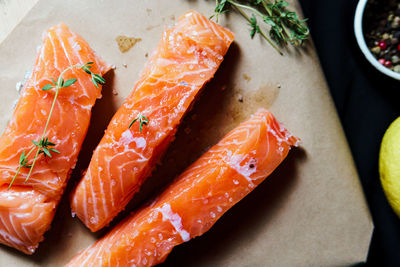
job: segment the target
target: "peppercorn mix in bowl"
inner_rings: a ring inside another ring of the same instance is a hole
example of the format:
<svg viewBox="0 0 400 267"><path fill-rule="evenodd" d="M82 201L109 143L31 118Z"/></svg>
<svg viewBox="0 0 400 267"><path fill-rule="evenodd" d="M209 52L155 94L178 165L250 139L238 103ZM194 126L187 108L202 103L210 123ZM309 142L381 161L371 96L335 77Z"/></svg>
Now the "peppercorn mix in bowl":
<svg viewBox="0 0 400 267"><path fill-rule="evenodd" d="M360 0L357 7L354 22L354 29L358 45L366 58L376 69L390 77L400 80L400 3L396 0Z"/></svg>

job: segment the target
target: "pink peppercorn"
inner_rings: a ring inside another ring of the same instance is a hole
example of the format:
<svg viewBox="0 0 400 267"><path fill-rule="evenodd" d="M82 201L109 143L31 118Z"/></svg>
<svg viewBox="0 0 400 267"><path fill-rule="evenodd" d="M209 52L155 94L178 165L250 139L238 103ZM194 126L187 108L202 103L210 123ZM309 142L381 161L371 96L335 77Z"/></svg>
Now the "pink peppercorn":
<svg viewBox="0 0 400 267"><path fill-rule="evenodd" d="M384 61L386 60L382 58L378 60L379 63L383 65L384 65L386 61Z"/></svg>
<svg viewBox="0 0 400 267"><path fill-rule="evenodd" d="M378 46L382 49L380 50L385 50L387 47L387 43L384 41L380 41L378 44Z"/></svg>
<svg viewBox="0 0 400 267"><path fill-rule="evenodd" d="M392 62L388 60L386 62L385 60L384 66L386 67L390 67L392 64Z"/></svg>

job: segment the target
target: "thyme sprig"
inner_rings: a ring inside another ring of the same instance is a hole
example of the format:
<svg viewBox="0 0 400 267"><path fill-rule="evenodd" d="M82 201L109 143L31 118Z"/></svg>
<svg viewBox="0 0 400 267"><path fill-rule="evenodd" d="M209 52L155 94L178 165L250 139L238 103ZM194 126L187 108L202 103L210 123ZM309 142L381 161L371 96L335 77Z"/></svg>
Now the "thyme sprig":
<svg viewBox="0 0 400 267"><path fill-rule="evenodd" d="M139 122L139 132L143 131L142 130L143 125L146 125L147 126L149 122L148 118L146 117L141 113L139 113L135 119L130 123L129 127L130 129L132 125L137 121Z"/></svg>
<svg viewBox="0 0 400 267"><path fill-rule="evenodd" d="M99 74L95 74L90 70L94 62L88 62L83 65L72 65L67 68L60 73L59 77L55 80L51 77L51 83L45 85L42 89L42 91L48 91L54 88L55 93L54 97L49 113L43 132L41 139L37 141L31 140L34 146L27 152L23 151L20 156L18 169L10 183L8 188L12 188L11 187L22 168L30 168L29 173L25 179L25 183L27 182L31 175L34 167L40 154L44 154L45 157L52 157L52 153L61 153L53 147L57 145L50 141L46 134L49 124L56 102L60 89L73 85L78 79L72 79L64 80L63 75L69 70L76 68L81 69L87 73L91 75L91 79L94 85L98 88L98 84L104 84L105 80ZM28 165L29 157L35 150L34 157L32 163Z"/></svg>
<svg viewBox="0 0 400 267"><path fill-rule="evenodd" d="M309 30L305 22L307 19L300 20L295 12L287 10L288 2L281 0L216 0L216 6L213 17L215 17L218 23L218 15L225 13L235 8L248 22L250 27L250 35L252 39L256 34L260 34L274 49L282 55L282 51L278 48L277 44L283 46L290 44L296 47L300 47L309 37ZM267 25L269 25L269 38L263 31L256 17L259 17ZM251 16L247 15L246 11L251 12Z"/></svg>

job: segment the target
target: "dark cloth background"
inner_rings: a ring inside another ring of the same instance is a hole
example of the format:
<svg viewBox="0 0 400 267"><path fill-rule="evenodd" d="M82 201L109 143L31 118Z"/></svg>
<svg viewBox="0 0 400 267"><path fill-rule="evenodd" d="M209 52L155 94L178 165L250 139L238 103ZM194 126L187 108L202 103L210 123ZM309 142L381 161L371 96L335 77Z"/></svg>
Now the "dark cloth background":
<svg viewBox="0 0 400 267"><path fill-rule="evenodd" d="M400 115L400 81L396 81L386 77L374 69L363 56L356 43L353 28L353 22L355 10L358 0L300 0L305 17L309 18L308 22L324 73L350 146L373 219L375 227L366 266L400 266L400 220L391 209L383 193L379 178L378 167L378 162L380 143L385 131L392 121Z"/></svg>

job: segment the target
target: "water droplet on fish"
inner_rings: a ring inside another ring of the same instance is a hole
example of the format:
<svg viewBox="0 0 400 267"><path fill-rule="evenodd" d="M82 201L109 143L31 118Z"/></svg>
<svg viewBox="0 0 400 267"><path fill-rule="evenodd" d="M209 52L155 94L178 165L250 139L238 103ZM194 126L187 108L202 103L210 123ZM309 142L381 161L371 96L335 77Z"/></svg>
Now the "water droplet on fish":
<svg viewBox="0 0 400 267"><path fill-rule="evenodd" d="M214 212L210 212L210 216L213 218L217 217L216 216Z"/></svg>
<svg viewBox="0 0 400 267"><path fill-rule="evenodd" d="M239 183L239 181L235 180L233 180L233 183L236 185L240 184Z"/></svg>

